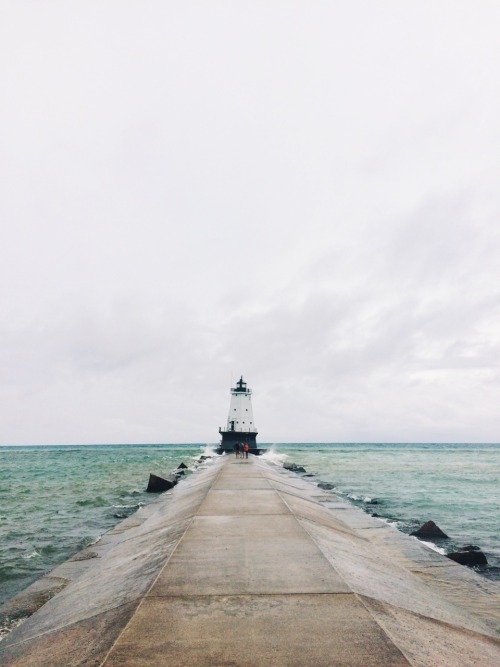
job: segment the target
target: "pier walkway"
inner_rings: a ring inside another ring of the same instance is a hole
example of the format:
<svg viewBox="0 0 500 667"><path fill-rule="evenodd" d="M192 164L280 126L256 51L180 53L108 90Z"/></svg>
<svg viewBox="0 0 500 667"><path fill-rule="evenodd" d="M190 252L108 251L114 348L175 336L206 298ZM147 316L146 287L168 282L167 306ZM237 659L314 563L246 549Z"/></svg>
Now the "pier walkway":
<svg viewBox="0 0 500 667"><path fill-rule="evenodd" d="M142 522L125 524L121 533L132 532L118 544L104 541L97 559L59 595L10 636L0 664L19 667L39 666L147 667L152 666L313 667L496 667L500 662L500 648L497 631L500 619L492 610L499 602L498 590L486 583L473 599L467 592L477 585L478 575L430 551L414 540L341 501L325 495L313 484L253 457L246 461L226 455L178 486L179 492Z"/></svg>
<svg viewBox="0 0 500 667"><path fill-rule="evenodd" d="M282 493L253 457L247 460L230 458L208 492L189 528L105 663L105 667L142 667L146 665L241 665L247 666L306 665L332 665L402 667L409 664L328 561L297 518L288 501L294 486L281 485Z"/></svg>

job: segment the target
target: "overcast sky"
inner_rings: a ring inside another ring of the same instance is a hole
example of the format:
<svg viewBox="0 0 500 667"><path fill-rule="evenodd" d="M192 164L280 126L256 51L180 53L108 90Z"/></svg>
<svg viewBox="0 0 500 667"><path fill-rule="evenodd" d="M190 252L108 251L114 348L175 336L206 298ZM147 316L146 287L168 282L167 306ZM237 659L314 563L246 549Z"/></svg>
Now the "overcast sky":
<svg viewBox="0 0 500 667"><path fill-rule="evenodd" d="M306 441L500 441L500 4L499 0L327 1L0 0L0 444L39 444L216 442L229 410L229 387L243 374L253 391L253 406L260 442Z"/></svg>

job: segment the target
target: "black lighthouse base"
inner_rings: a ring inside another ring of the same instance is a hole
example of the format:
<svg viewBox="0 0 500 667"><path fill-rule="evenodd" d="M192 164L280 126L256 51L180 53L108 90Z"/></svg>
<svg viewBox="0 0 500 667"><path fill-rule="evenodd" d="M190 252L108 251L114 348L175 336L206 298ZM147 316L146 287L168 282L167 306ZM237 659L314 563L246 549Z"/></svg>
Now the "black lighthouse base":
<svg viewBox="0 0 500 667"><path fill-rule="evenodd" d="M256 455L258 455L265 452L266 450L258 447L256 441L257 432L251 432L229 431L219 429L222 439L217 451L218 454L227 453L235 453L235 444L238 443L242 446L247 443L249 447L249 453Z"/></svg>

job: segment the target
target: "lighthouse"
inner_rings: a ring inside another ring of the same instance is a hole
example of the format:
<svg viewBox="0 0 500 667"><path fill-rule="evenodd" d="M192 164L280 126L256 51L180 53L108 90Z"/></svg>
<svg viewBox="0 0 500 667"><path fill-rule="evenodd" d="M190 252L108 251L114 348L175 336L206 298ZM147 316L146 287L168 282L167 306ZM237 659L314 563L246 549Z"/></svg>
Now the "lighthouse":
<svg viewBox="0 0 500 667"><path fill-rule="evenodd" d="M226 427L218 429L222 438L218 449L218 453L227 452L234 452L235 443L248 444L250 453L259 454L264 450L259 449L256 442L257 430L254 420L251 399L252 391L248 388L246 383L241 376L235 387L230 389L231 397L229 412Z"/></svg>

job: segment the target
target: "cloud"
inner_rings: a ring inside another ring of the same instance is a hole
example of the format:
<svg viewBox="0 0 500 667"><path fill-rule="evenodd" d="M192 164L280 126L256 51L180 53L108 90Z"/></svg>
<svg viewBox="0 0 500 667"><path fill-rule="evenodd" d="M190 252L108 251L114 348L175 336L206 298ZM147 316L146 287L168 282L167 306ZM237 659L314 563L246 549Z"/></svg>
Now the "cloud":
<svg viewBox="0 0 500 667"><path fill-rule="evenodd" d="M218 426L225 422L230 382L243 373L253 389L260 440L497 440L499 309L498 150L500 102L495 64L500 55L495 29L499 19L497 3L485 3L480 11L461 2L403 7L398 3L271 4L193 3L98 3L9 5L0 28L1 154L0 338L0 443L216 441Z"/></svg>

